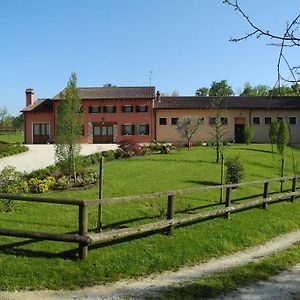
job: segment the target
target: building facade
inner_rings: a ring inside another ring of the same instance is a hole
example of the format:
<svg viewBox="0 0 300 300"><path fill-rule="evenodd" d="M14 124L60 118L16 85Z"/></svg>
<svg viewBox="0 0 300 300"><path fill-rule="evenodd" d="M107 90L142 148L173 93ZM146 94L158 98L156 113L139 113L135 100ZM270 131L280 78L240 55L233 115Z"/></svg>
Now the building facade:
<svg viewBox="0 0 300 300"><path fill-rule="evenodd" d="M246 124L250 124L254 130L253 142L262 143L269 143L269 128L273 119L283 119L288 123L291 137L290 142L296 144L300 144L300 97L221 97L223 98L191 96L160 97L159 92L155 93L155 87L119 87L95 88L79 88L81 100L83 118L82 143L119 143L125 141L131 143L149 143L155 141L159 142L180 143L184 141L177 128L177 122L186 117L193 117L201 121L201 126L198 132L192 138L192 143L214 141L214 125L216 121L216 116L221 119L224 141L234 141L238 143L244 143L244 129ZM25 123L24 136L25 144L38 144L53 143L55 135L56 123L56 112L61 100L59 94L50 99L42 99L34 100L34 89L26 89L26 106L23 110Z"/></svg>

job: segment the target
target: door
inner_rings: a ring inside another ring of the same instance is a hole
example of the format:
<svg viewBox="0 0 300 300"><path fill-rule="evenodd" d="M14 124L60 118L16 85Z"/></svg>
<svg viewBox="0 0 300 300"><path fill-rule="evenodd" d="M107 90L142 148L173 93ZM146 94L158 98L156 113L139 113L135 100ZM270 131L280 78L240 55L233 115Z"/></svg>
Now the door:
<svg viewBox="0 0 300 300"><path fill-rule="evenodd" d="M113 124L103 123L105 124L93 124L93 144L113 143Z"/></svg>
<svg viewBox="0 0 300 300"><path fill-rule="evenodd" d="M34 124L33 125L33 144L46 144L50 142L50 124L48 123L36 123Z"/></svg>
<svg viewBox="0 0 300 300"><path fill-rule="evenodd" d="M243 143L245 142L244 131L245 125L243 124L235 124L235 143Z"/></svg>

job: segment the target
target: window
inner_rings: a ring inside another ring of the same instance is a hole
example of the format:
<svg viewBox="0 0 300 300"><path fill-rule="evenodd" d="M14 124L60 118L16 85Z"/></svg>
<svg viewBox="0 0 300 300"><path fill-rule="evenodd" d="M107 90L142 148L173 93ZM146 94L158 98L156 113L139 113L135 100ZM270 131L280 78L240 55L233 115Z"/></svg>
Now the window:
<svg viewBox="0 0 300 300"><path fill-rule="evenodd" d="M159 125L167 125L167 118L159 118Z"/></svg>
<svg viewBox="0 0 300 300"><path fill-rule="evenodd" d="M130 124L125 124L123 125L122 126L122 135L133 135L134 133L134 125Z"/></svg>
<svg viewBox="0 0 300 300"><path fill-rule="evenodd" d="M115 113L116 111L116 106L108 105L109 106L104 106L103 109L103 113Z"/></svg>
<svg viewBox="0 0 300 300"><path fill-rule="evenodd" d="M171 118L171 125L177 125L179 118Z"/></svg>
<svg viewBox="0 0 300 300"><path fill-rule="evenodd" d="M122 106L122 112L129 113L129 112L133 112L133 106L129 105L126 105Z"/></svg>
<svg viewBox="0 0 300 300"><path fill-rule="evenodd" d="M149 135L149 125L147 124L139 124L138 129L138 134L141 135Z"/></svg>
<svg viewBox="0 0 300 300"><path fill-rule="evenodd" d="M209 117L209 124L211 125L215 125L217 122L217 118L215 117Z"/></svg>
<svg viewBox="0 0 300 300"><path fill-rule="evenodd" d="M253 125L260 125L260 117L253 117L252 120Z"/></svg>
<svg viewBox="0 0 300 300"><path fill-rule="evenodd" d="M146 105L139 105L137 106L136 107L136 112L147 112L148 110L148 106Z"/></svg>
<svg viewBox="0 0 300 300"><path fill-rule="evenodd" d="M101 113L101 106L89 106L89 113Z"/></svg>
<svg viewBox="0 0 300 300"><path fill-rule="evenodd" d="M38 124L33 124L33 135L50 135L50 127L49 123L42 123Z"/></svg>
<svg viewBox="0 0 300 300"><path fill-rule="evenodd" d="M226 117L221 117L221 124L226 125L228 125L228 118Z"/></svg>
<svg viewBox="0 0 300 300"><path fill-rule="evenodd" d="M297 118L295 117L289 117L289 124L292 125L296 125L297 123Z"/></svg>
<svg viewBox="0 0 300 300"><path fill-rule="evenodd" d="M283 117L279 116L277 118L278 122L279 121L283 120Z"/></svg>
<svg viewBox="0 0 300 300"><path fill-rule="evenodd" d="M199 117L197 120L197 124L203 125L204 123L204 117Z"/></svg>
<svg viewBox="0 0 300 300"><path fill-rule="evenodd" d="M266 125L270 125L272 122L272 118L270 117L265 117L265 123Z"/></svg>

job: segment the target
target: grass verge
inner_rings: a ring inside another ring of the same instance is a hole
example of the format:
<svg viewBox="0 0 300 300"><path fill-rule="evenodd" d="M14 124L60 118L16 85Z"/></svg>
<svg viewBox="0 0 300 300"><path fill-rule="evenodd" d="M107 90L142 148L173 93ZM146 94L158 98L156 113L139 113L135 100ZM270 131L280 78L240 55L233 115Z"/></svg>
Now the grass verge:
<svg viewBox="0 0 300 300"><path fill-rule="evenodd" d="M185 284L184 286L178 286L170 288L166 291L156 295L155 297L150 297L147 299L202 299L213 298L233 291L239 288L248 286L259 282L268 280L271 276L275 276L281 272L290 268L300 262L300 243L298 243L287 250L284 250L263 259L259 262L243 266L233 268L228 271L224 272L202 279L193 282L189 284Z"/></svg>

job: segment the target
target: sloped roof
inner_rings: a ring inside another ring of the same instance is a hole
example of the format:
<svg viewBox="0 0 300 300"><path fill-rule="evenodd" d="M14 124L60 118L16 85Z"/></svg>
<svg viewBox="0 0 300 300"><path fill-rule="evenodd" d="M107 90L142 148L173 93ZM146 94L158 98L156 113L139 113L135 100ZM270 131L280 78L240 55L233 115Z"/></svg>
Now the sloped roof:
<svg viewBox="0 0 300 300"><path fill-rule="evenodd" d="M53 103L51 99L38 99L31 105L27 106L20 111L22 112L52 112L53 110Z"/></svg>
<svg viewBox="0 0 300 300"><path fill-rule="evenodd" d="M267 108L285 109L300 108L300 97L268 97L233 96L229 97L223 97L221 101L221 107L226 108L252 108L252 109L256 108L269 109ZM159 101L156 101L155 108L160 109L188 109L211 108L213 102L216 97L189 96L175 96L173 97L160 97Z"/></svg>
<svg viewBox="0 0 300 300"><path fill-rule="evenodd" d="M85 100L110 99L155 99L155 87L148 86L150 87L87 87L79 88L81 100ZM56 100L60 99L60 94L64 91L62 91L52 98L52 99Z"/></svg>

